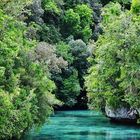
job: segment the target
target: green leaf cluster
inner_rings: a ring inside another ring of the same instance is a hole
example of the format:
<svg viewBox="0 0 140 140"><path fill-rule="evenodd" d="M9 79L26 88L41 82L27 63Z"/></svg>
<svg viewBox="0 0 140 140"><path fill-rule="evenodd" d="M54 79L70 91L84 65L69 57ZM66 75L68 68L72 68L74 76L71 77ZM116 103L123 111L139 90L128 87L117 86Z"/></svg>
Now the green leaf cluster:
<svg viewBox="0 0 140 140"><path fill-rule="evenodd" d="M42 4L43 2L43 6L46 12L54 13L59 15L61 12L61 7L60 9L56 1L54 0L43 0Z"/></svg>
<svg viewBox="0 0 140 140"><path fill-rule="evenodd" d="M140 1L138 0L132 0L131 11L136 14L139 14L140 12Z"/></svg>
<svg viewBox="0 0 140 140"><path fill-rule="evenodd" d="M93 19L91 18L93 18L92 14L93 16L93 11L88 5L84 4L80 4L78 5L73 9L69 9L65 12L64 21L64 22L66 33L68 33L67 36L72 35L76 38L78 38L82 39L86 42L90 39L92 34L92 30L90 26L92 25Z"/></svg>

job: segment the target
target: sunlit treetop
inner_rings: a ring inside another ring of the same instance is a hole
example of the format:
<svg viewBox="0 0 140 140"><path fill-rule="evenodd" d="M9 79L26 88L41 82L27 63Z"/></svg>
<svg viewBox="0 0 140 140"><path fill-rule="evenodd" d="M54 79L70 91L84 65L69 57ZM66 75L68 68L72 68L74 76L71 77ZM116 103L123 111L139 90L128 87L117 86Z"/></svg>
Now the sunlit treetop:
<svg viewBox="0 0 140 140"><path fill-rule="evenodd" d="M132 0L132 4L131 9L132 12L137 14L140 13L140 0Z"/></svg>

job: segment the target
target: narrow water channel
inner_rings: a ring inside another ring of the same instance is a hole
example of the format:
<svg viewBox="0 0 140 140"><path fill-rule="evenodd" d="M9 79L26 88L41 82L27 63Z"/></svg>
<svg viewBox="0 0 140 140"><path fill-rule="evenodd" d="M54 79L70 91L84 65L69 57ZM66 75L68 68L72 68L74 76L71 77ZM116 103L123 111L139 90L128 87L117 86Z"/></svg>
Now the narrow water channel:
<svg viewBox="0 0 140 140"><path fill-rule="evenodd" d="M37 130L33 130L22 139L24 140L140 140L140 127L136 126L117 125L112 123L105 117L100 113L93 111L59 111L61 112L56 112L50 119L49 123L44 124L41 128Z"/></svg>

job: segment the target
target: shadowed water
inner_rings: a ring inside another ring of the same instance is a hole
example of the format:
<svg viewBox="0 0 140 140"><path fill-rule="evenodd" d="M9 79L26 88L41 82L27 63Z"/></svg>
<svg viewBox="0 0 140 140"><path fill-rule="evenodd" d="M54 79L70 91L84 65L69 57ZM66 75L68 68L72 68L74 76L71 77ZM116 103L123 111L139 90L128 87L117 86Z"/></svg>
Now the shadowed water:
<svg viewBox="0 0 140 140"><path fill-rule="evenodd" d="M25 136L24 140L140 140L140 127L136 126L130 126L113 124L105 117L101 114L97 112L93 111L59 111L61 112L56 112L55 115L50 118L50 122L43 125L38 131L32 130L29 134Z"/></svg>

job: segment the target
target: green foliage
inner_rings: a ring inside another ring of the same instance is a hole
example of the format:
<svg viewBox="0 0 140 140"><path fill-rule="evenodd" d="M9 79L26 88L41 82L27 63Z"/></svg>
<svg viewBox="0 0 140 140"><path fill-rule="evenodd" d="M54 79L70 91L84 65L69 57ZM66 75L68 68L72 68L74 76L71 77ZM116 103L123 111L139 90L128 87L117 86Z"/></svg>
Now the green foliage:
<svg viewBox="0 0 140 140"><path fill-rule="evenodd" d="M64 0L65 6L67 8L73 8L77 6L77 5L82 3L84 1L80 0Z"/></svg>
<svg viewBox="0 0 140 140"><path fill-rule="evenodd" d="M37 125L42 123L46 121L46 120L52 111L53 110L52 105L59 102L55 98L51 93L55 88L55 84L49 78L48 73L42 68L40 64L33 61L29 56L29 51L36 46L36 41L29 40L24 36L26 33L26 26L21 22L19 22L8 16L4 14L0 10L0 28L1 32L0 39L0 139L9 139L13 137L18 138L28 129L32 127L33 125Z"/></svg>
<svg viewBox="0 0 140 140"><path fill-rule="evenodd" d="M130 4L132 0L113 0L113 2L118 2L122 4Z"/></svg>
<svg viewBox="0 0 140 140"><path fill-rule="evenodd" d="M138 102L139 96L139 52L140 41L139 34L140 28L139 16L133 16L128 12L123 13L119 10L115 10L112 14L108 14L113 7L107 6L107 10L105 6L105 11L110 11L104 13L105 15L102 26L104 27L104 33L100 37L96 44L95 53L94 51L95 57L92 66L89 71L89 75L86 78L86 85L87 87L90 106L92 108L96 107L99 108L104 108L107 103L109 106L118 107L126 105L134 107L139 109L139 100ZM116 4L113 5L116 7Z"/></svg>
<svg viewBox="0 0 140 140"><path fill-rule="evenodd" d="M89 67L89 63L87 59L90 55L89 49L87 45L89 40L94 37L94 32L99 35L99 23L101 19L100 14L100 5L92 0L88 1L84 0L35 0L32 4L32 0L1 0L0 5L0 89L0 139L11 139L12 137L19 138L26 131L35 125L39 125L46 121L53 110L53 105L62 105L62 101L65 106L73 107L81 97L80 93L85 93L85 88L84 81L86 84L88 92L89 107L104 109L106 104L115 108L122 105L127 105L136 108L140 108L139 100L140 96L139 95L139 53L140 40L139 35L140 27L139 29L140 17L136 14L124 13L124 9L125 5L129 5L130 1L128 0L114 0L115 3L111 2L103 8L101 25L103 32L96 44L96 48L89 48L95 51L92 58L90 56L91 65L93 65L89 70L89 74L86 78L86 83L83 77L86 74ZM132 5L132 13L139 13L139 3L135 0ZM18 21L24 18L24 23ZM69 35L74 37L74 39L70 39ZM82 104L84 102L78 102L78 104ZM109 2L106 0L105 3Z"/></svg>
<svg viewBox="0 0 140 140"><path fill-rule="evenodd" d="M80 30L80 17L78 13L75 13L73 9L70 9L65 12L64 22L66 23L68 28L70 28L69 31L69 32L71 35L73 31L74 33Z"/></svg>
<svg viewBox="0 0 140 140"><path fill-rule="evenodd" d="M44 42L40 42L37 46L33 52L31 52L32 59L36 60L34 61L39 61L39 62L46 71L48 70L53 73L61 73L61 69L66 69L68 64L67 65L67 61L64 60L62 56L58 57L56 54L56 50L55 46L53 46Z"/></svg>
<svg viewBox="0 0 140 140"><path fill-rule="evenodd" d="M57 28L53 25L49 24L51 25L43 23L42 25L39 25L33 22L31 22L28 27L28 29L26 33L26 37L30 38L31 39L38 39L40 41L46 42L52 44L58 43L58 42L62 40L62 38L60 33L59 28Z"/></svg>
<svg viewBox="0 0 140 140"><path fill-rule="evenodd" d="M132 0L132 4L131 9L133 13L139 14L140 12L140 1L138 0Z"/></svg>
<svg viewBox="0 0 140 140"><path fill-rule="evenodd" d="M62 83L63 85L62 89L59 90L61 91L57 93L57 97L62 100L65 104L65 105L69 106L73 106L77 101L77 97L80 93L80 89L81 90L78 78L78 74L76 70L73 71L73 72L68 78L64 79Z"/></svg>
<svg viewBox="0 0 140 140"><path fill-rule="evenodd" d="M103 10L102 14L103 18L102 24L104 29L106 26L108 29L107 25L111 25L108 23L112 23L112 22L115 18L119 18L117 17L122 13L121 9L121 5L119 3L115 3L111 2L109 4L105 6L102 10Z"/></svg>
<svg viewBox="0 0 140 140"><path fill-rule="evenodd" d="M93 12L91 8L87 5L85 4L81 4L83 5L77 5L75 8L75 12L80 16L81 26L83 27L89 25L91 25L93 21L92 20L92 16Z"/></svg>
<svg viewBox="0 0 140 140"><path fill-rule="evenodd" d="M42 6L42 0L34 0L30 6L28 7L30 11L30 14L31 12L29 19L30 17L30 22L33 21L36 23L41 25L42 23L43 25L43 18L42 18L44 14L44 10Z"/></svg>
<svg viewBox="0 0 140 140"><path fill-rule="evenodd" d="M64 20L64 24L65 26L64 30L66 30L66 36L72 35L76 38L78 38L82 39L86 42L91 38L92 32L92 31L90 27L91 26L93 21L92 18L93 12L91 8L88 5L84 4L80 4L82 5L78 5L74 8L76 9L70 9L65 12Z"/></svg>
<svg viewBox="0 0 140 140"><path fill-rule="evenodd" d="M79 80L82 82L81 80L83 79L83 75L87 73L86 72L88 68L89 64L87 60L87 59L89 56L88 46L81 40L80 39L78 40L71 40L69 43L70 48L71 46L71 52L74 59L73 64L74 67L78 70L79 76Z"/></svg>
<svg viewBox="0 0 140 140"><path fill-rule="evenodd" d="M140 98L140 94L138 93L137 95L133 94L135 95L131 94L127 94L125 97L125 99L133 108L137 108L140 107L140 101L139 103Z"/></svg>
<svg viewBox="0 0 140 140"><path fill-rule="evenodd" d="M22 13L26 13L29 11L25 10L25 7L29 6L32 2L32 0L1 0L0 3L0 9L2 9L6 14L17 17L21 15Z"/></svg>
<svg viewBox="0 0 140 140"><path fill-rule="evenodd" d="M104 5L109 3L110 2L114 2L122 4L123 6L126 5L130 5L130 4L132 0L101 0L101 1Z"/></svg>
<svg viewBox="0 0 140 140"><path fill-rule="evenodd" d="M43 0L43 6L45 11L48 12L58 14L60 14L61 10L58 6L56 2L54 1L56 0Z"/></svg>
<svg viewBox="0 0 140 140"><path fill-rule="evenodd" d="M56 46L58 56L63 56L63 57L68 63L68 68L64 70L62 70L62 73L58 75L53 75L53 78L58 88L56 94L58 98L59 99L63 101L66 106L73 106L77 103L77 99L80 94L84 89L84 81L83 76L86 72L89 65L87 58L89 55L88 48L86 44L81 40L71 40L68 44L61 42Z"/></svg>
<svg viewBox="0 0 140 140"><path fill-rule="evenodd" d="M64 42L59 42L56 47L56 52L58 56L62 56L68 63L69 65L73 63L73 59L74 59L70 50L70 46Z"/></svg>
<svg viewBox="0 0 140 140"><path fill-rule="evenodd" d="M55 27L56 26L50 25L45 25L45 24L41 26L41 30L38 31L39 36L41 41L43 41L53 44L59 42L61 39L61 35L59 31L60 30Z"/></svg>

